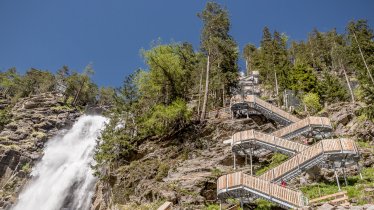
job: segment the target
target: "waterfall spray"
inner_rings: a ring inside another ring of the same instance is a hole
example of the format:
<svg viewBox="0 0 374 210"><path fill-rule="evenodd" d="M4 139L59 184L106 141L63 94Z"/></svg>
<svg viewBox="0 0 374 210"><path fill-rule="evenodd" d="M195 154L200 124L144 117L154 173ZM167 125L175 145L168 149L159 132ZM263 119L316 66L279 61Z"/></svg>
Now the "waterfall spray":
<svg viewBox="0 0 374 210"><path fill-rule="evenodd" d="M89 209L92 196L94 192L94 185L96 180L90 167L93 162L93 155L96 144L96 141L100 134L101 129L103 128L107 119L100 116L81 116L71 129L64 134L56 137L48 141L45 148L43 157L36 165L31 172L32 178L28 184L19 196L19 200L13 208L13 210L57 210L64 209L68 210L83 209L81 210Z"/></svg>

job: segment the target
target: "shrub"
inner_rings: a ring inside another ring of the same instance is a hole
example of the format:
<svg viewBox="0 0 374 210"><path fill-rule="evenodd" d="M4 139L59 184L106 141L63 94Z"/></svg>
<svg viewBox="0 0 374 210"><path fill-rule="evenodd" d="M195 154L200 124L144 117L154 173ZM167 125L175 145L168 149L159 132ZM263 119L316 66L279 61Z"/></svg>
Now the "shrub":
<svg viewBox="0 0 374 210"><path fill-rule="evenodd" d="M144 128L144 132L148 134L165 135L169 131L176 128L181 127L190 120L191 116L191 111L189 110L185 101L180 99L174 101L169 105L164 105L160 104L155 106L149 117L146 117L143 123Z"/></svg>
<svg viewBox="0 0 374 210"><path fill-rule="evenodd" d="M322 108L321 104L320 103L320 99L318 94L310 92L305 95L304 95L302 100L304 104L307 108L307 109L310 114L314 114L321 110Z"/></svg>
<svg viewBox="0 0 374 210"><path fill-rule="evenodd" d="M170 168L168 164L164 163L161 163L158 168L158 171L156 176L156 180L158 181L162 181L162 179L168 175L168 172Z"/></svg>

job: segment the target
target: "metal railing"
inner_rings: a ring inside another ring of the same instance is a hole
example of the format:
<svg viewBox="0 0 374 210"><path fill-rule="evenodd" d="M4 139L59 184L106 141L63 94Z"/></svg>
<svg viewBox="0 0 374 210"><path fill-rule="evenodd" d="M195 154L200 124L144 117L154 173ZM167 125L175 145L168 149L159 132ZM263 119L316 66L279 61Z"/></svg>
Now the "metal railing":
<svg viewBox="0 0 374 210"><path fill-rule="evenodd" d="M288 121L292 122L296 122L300 120L300 119L293 115L265 101L254 95L248 95L244 97L240 95L234 95L231 100L231 104L234 105L238 103L249 103L251 107L256 108L261 112L266 111L271 114L276 115L287 120Z"/></svg>
<svg viewBox="0 0 374 210"><path fill-rule="evenodd" d="M328 119L330 118L322 117L307 117L307 118L300 120L290 125L278 130L273 132L272 134L275 136L279 137L283 137L294 132L297 132L303 129L310 128L317 128L315 127L321 128L332 129L332 125L330 120Z"/></svg>
<svg viewBox="0 0 374 210"><path fill-rule="evenodd" d="M235 133L232 138L232 146L234 147L238 145L238 146L244 148L239 144L248 143L249 143L257 145L263 144L261 145L268 145L267 148L273 148L273 150L284 150L284 152L294 154L302 151L308 148L308 146L292 141L273 136L273 135L266 134L253 130L246 130L248 131L243 131Z"/></svg>
<svg viewBox="0 0 374 210"><path fill-rule="evenodd" d="M339 155L343 153L346 154L350 154L357 155L358 153L357 149L353 140L347 139L326 139L328 140L323 140L311 146L274 168L269 170L259 177L263 179L270 181L279 180L285 175L293 171L294 170L298 170L302 171L303 167L306 166L306 162L314 161L314 159L319 160L318 156L322 155L326 155L330 156Z"/></svg>
<svg viewBox="0 0 374 210"><path fill-rule="evenodd" d="M286 175L290 173L294 170L302 171L307 162L319 161L320 160L319 156L324 155L331 156L345 154L357 155L358 151L354 141L349 139L326 139L328 140L323 140L317 143L312 146L308 147L277 167L269 170L259 177L250 176L242 172L238 172L221 176L218 180L217 185L217 190L218 196L223 193L234 191L239 191L238 193L244 195L249 192L256 195L277 203L291 208L300 207L307 205L307 202L300 191L295 190L283 187L276 184L275 180L281 180ZM241 139L249 137L255 132L248 131L243 137L242 133ZM233 137L233 143L236 139L239 137Z"/></svg>
<svg viewBox="0 0 374 210"><path fill-rule="evenodd" d="M261 197L288 207L293 208L307 205L306 204L303 194L299 191L280 186L276 184L270 182L256 177L245 174L241 172L237 172L235 173L229 174L219 177L217 185L217 191L221 194L226 193L230 193L230 191L236 191L240 190L245 191L251 191L252 193L262 195Z"/></svg>

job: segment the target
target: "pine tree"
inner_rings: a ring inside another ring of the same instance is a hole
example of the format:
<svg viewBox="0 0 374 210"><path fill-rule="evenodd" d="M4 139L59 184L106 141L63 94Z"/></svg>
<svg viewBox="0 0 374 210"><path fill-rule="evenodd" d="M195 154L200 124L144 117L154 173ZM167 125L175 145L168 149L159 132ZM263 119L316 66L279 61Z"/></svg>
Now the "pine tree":
<svg viewBox="0 0 374 210"><path fill-rule="evenodd" d="M228 12L218 4L213 2L207 2L205 9L197 15L203 22L203 28L201 36L201 49L207 58L205 82L205 90L200 119L203 120L205 117L208 102L209 92L213 93L214 99L212 104L217 105L220 100L217 96L220 88L222 89L223 95L230 87L235 85L238 71L237 63L238 55L238 50L236 44L230 35L229 36L230 22Z"/></svg>

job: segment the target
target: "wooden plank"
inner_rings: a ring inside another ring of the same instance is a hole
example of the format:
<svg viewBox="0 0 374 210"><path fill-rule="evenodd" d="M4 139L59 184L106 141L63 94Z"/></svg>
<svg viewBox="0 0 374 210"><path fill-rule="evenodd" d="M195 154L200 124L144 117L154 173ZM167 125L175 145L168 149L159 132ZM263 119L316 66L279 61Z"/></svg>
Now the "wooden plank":
<svg viewBox="0 0 374 210"><path fill-rule="evenodd" d="M348 194L347 193L347 191L344 191L340 192L328 195L313 199L309 201L310 204L318 202L322 200L331 199L329 198L334 198Z"/></svg>
<svg viewBox="0 0 374 210"><path fill-rule="evenodd" d="M160 206L157 210L171 210L172 204L171 202L165 202L164 204Z"/></svg>

